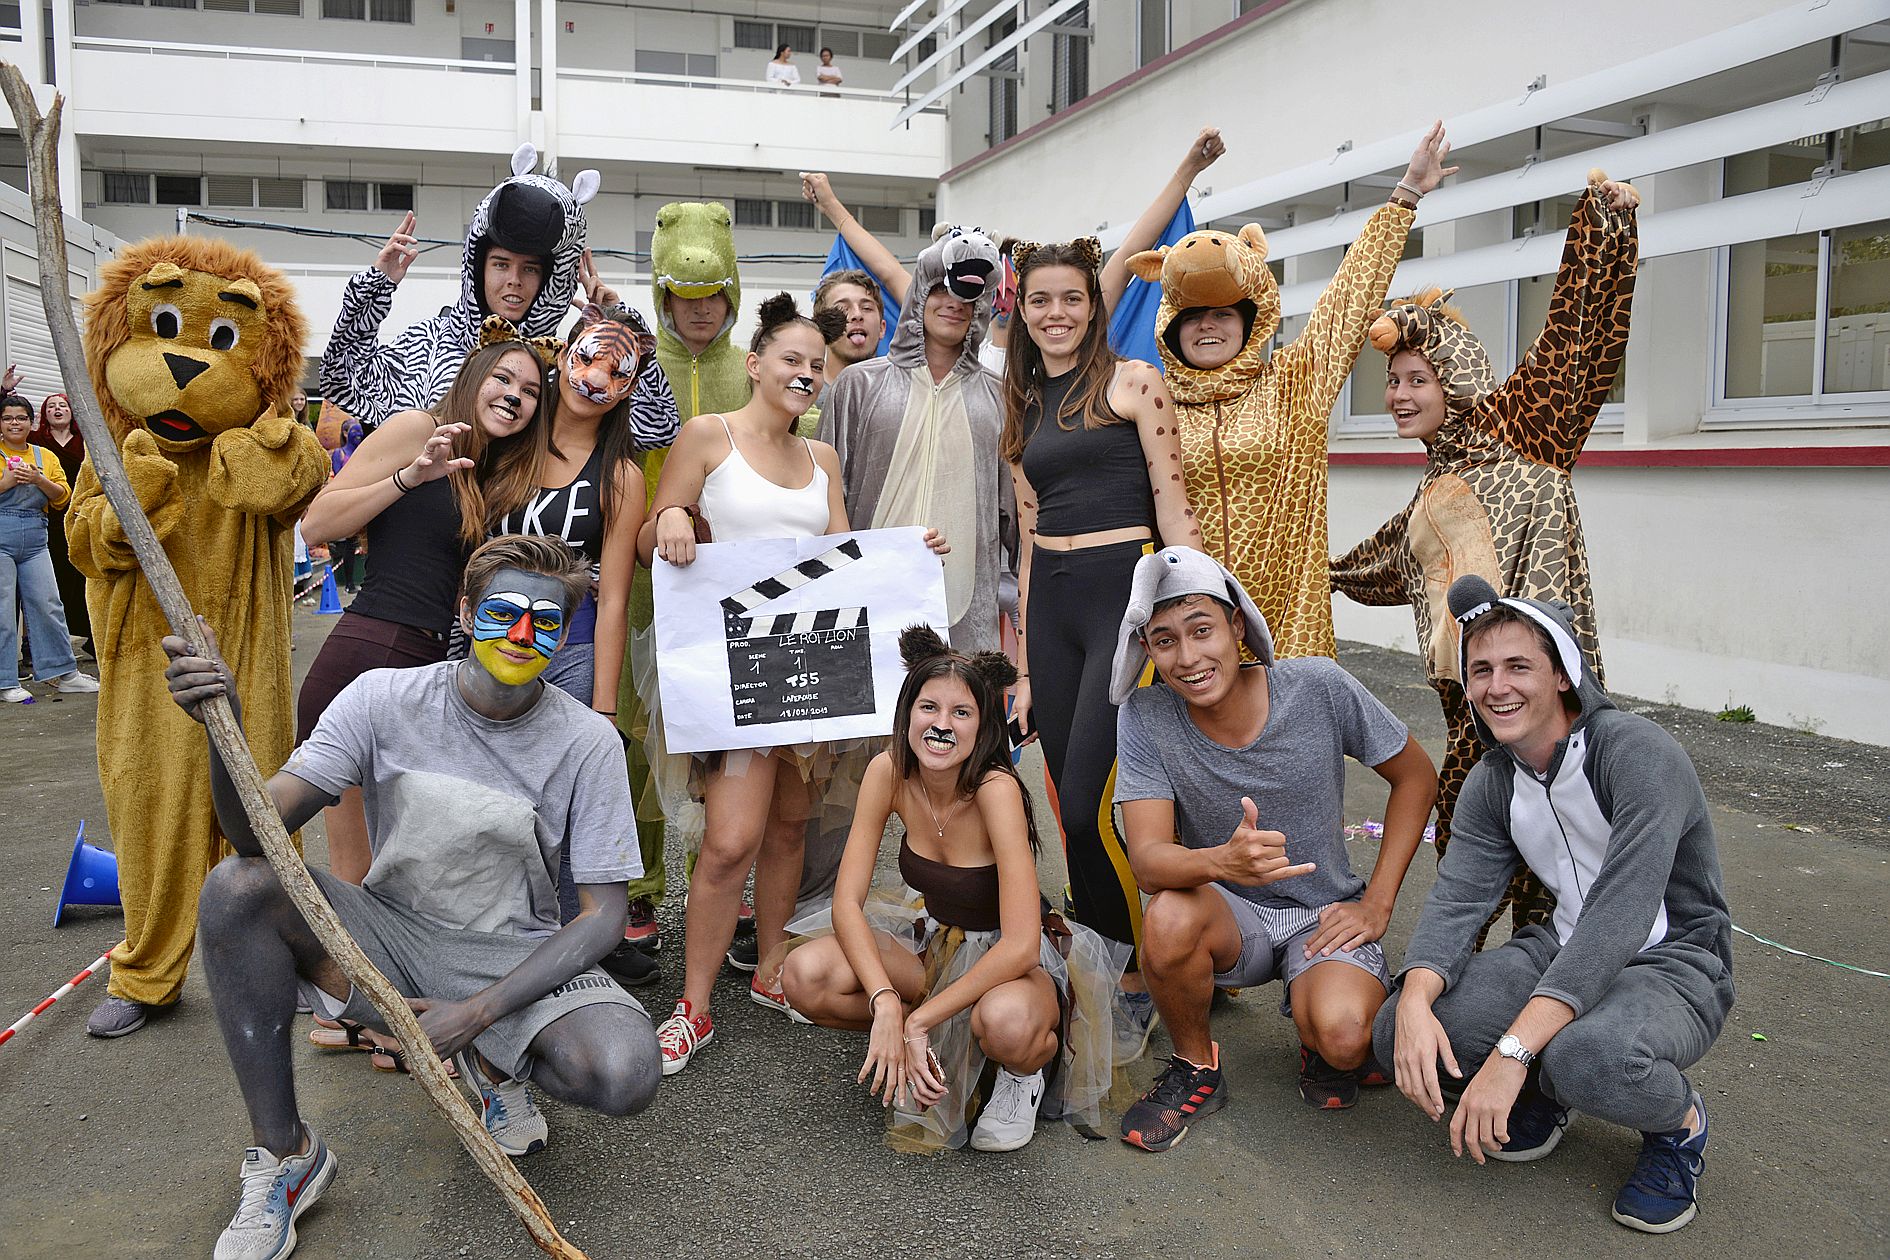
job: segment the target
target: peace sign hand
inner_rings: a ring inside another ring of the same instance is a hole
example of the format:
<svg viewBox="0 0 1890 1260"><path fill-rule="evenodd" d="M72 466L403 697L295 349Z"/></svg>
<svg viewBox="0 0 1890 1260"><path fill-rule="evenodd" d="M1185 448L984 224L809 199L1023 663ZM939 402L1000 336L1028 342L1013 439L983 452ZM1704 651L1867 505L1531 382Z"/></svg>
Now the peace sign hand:
<svg viewBox="0 0 1890 1260"><path fill-rule="evenodd" d="M374 266L396 286L401 282L419 252L417 241L412 233L416 224L416 214L410 210L404 216L400 224L378 253Z"/></svg>
<svg viewBox="0 0 1890 1260"><path fill-rule="evenodd" d="M618 292L603 282L594 262L592 252L587 247L581 255L577 276L578 288L571 299L571 306L581 311L588 305L595 305L606 310L621 304Z"/></svg>

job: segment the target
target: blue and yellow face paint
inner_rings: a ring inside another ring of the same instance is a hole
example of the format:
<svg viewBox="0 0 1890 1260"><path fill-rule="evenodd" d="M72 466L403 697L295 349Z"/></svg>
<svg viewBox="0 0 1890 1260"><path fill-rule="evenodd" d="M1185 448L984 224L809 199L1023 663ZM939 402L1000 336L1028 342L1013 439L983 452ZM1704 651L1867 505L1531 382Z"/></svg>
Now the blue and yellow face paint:
<svg viewBox="0 0 1890 1260"><path fill-rule="evenodd" d="M533 680L549 663L561 641L565 626L565 612L557 602L508 590L488 590L474 610L472 625L472 654L497 681L514 687Z"/></svg>

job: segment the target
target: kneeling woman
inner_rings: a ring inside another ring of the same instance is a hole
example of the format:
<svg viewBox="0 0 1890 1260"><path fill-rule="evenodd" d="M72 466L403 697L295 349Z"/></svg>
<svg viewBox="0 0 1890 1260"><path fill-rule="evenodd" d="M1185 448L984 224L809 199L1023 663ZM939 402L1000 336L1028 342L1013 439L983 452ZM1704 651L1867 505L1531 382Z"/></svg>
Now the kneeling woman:
<svg viewBox="0 0 1890 1260"><path fill-rule="evenodd" d="M833 934L792 951L784 968L784 986L792 1007L822 1026L871 1031L860 1080L890 1105L907 1100L893 1116L895 1145L962 1146L970 1097L988 1059L999 1065L994 1084L969 1141L975 1149L1004 1152L1030 1142L1037 1115L1087 1113L1090 1120L1110 1078L1110 1010L1120 963L1109 969L1107 948L1093 932L1045 918L1034 865L1037 840L1027 791L1010 761L1003 696L1017 675L1001 652L955 653L929 627L911 627L899 641L908 672L897 706L892 746L869 764L838 878L832 913ZM867 901L885 824L896 813L904 829L898 860L903 880L924 896L924 915L915 921L884 913L869 923ZM1045 1106L1047 1068L1056 1060L1053 1104Z"/></svg>

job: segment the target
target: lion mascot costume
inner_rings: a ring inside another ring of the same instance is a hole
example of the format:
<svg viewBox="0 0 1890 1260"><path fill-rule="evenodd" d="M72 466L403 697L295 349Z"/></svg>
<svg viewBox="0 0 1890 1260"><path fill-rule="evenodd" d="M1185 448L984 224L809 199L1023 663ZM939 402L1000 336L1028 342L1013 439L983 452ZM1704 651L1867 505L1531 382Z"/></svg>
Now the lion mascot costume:
<svg viewBox="0 0 1890 1260"><path fill-rule="evenodd" d="M192 606L204 617L232 668L251 752L266 778L286 760L293 738L290 631L293 526L327 476L328 459L315 435L289 414L288 401L302 373L306 326L288 281L249 252L214 239L176 236L138 242L101 270L102 286L86 298L85 350L91 382L140 504L172 561ZM170 630L89 459L80 471L68 518L70 556L86 577L102 688L97 723L98 764L119 870L126 938L113 952L108 995L87 1024L94 1036L119 1036L141 1027L148 1009L177 1000L194 942L197 900L203 879L224 851L211 797L207 743L168 695L160 640Z"/></svg>

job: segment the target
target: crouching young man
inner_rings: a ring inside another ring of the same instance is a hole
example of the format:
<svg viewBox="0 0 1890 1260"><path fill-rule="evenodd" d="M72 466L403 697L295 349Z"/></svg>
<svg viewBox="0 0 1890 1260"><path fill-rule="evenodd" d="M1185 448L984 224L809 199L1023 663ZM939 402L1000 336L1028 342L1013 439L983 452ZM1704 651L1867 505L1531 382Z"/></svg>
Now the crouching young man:
<svg viewBox="0 0 1890 1260"><path fill-rule="evenodd" d="M461 618L472 641L471 658L417 668L370 671L346 688L267 788L287 830L296 830L350 786L364 788L373 863L361 887L312 872L343 924L396 989L410 998L433 1045L481 1095L485 1125L502 1149L516 1156L544 1148L548 1128L523 1084L528 1078L556 1098L618 1116L642 1110L661 1077L654 1033L644 1010L595 965L624 934L627 882L641 873L620 743L612 724L540 679L590 581L583 559L556 538L504 536L481 545L466 566ZM200 899L199 940L219 1022L256 1142L243 1159L241 1205L215 1247L216 1260L279 1260L295 1247L295 1220L332 1181L338 1161L297 1110L289 1037L299 991L320 1013L381 1028L379 1016L328 957L268 866L226 771L212 751L212 786L220 827L237 853L212 870ZM171 694L191 716L213 695L235 696L232 674L211 643L206 659L175 637L164 639ZM582 911L560 928L556 879L561 849L569 847Z"/></svg>
<svg viewBox="0 0 1890 1260"><path fill-rule="evenodd" d="M1112 697L1120 706L1117 799L1123 809L1130 860L1137 883L1152 896L1144 915L1142 961L1150 991L1173 1040L1174 1057L1150 1090L1123 1116L1123 1140L1151 1151L1167 1150L1183 1138L1192 1120L1225 1106L1228 1096L1208 1018L1214 989L1284 982L1283 1012L1293 1017L1301 1039L1300 1096L1313 1107L1349 1108L1369 1067L1371 1025L1389 986L1380 940L1437 793L1434 765L1404 726L1354 678L1324 656L1274 662L1269 630L1246 592L1221 564L1199 551L1171 546L1137 565L1112 675ZM1370 766L1391 785L1380 850L1369 885L1351 871L1343 841L1342 799L1346 756ZM1148 660L1162 685L1136 688ZM1258 663L1241 665L1243 641Z"/></svg>
<svg viewBox="0 0 1890 1260"><path fill-rule="evenodd" d="M1379 1056L1394 1065L1399 1089L1435 1121L1444 1115L1438 1064L1465 1085L1449 1128L1454 1152L1509 1161L1537 1160L1555 1149L1575 1110L1643 1131L1637 1165L1613 1203L1614 1220L1643 1232L1670 1233L1693 1220L1708 1128L1702 1100L1684 1073L1715 1041L1733 1002L1730 923L1708 808L1694 766L1676 741L1653 722L1615 709L1579 656L1567 605L1499 596L1481 577L1464 577L1449 590L1449 605L1460 626L1463 684L1487 752L1471 771L1456 807L1454 834L1404 960L1399 998L1380 1012L1373 1032ZM1528 926L1498 948L1472 953L1520 860L1541 877L1557 900L1551 924Z"/></svg>

